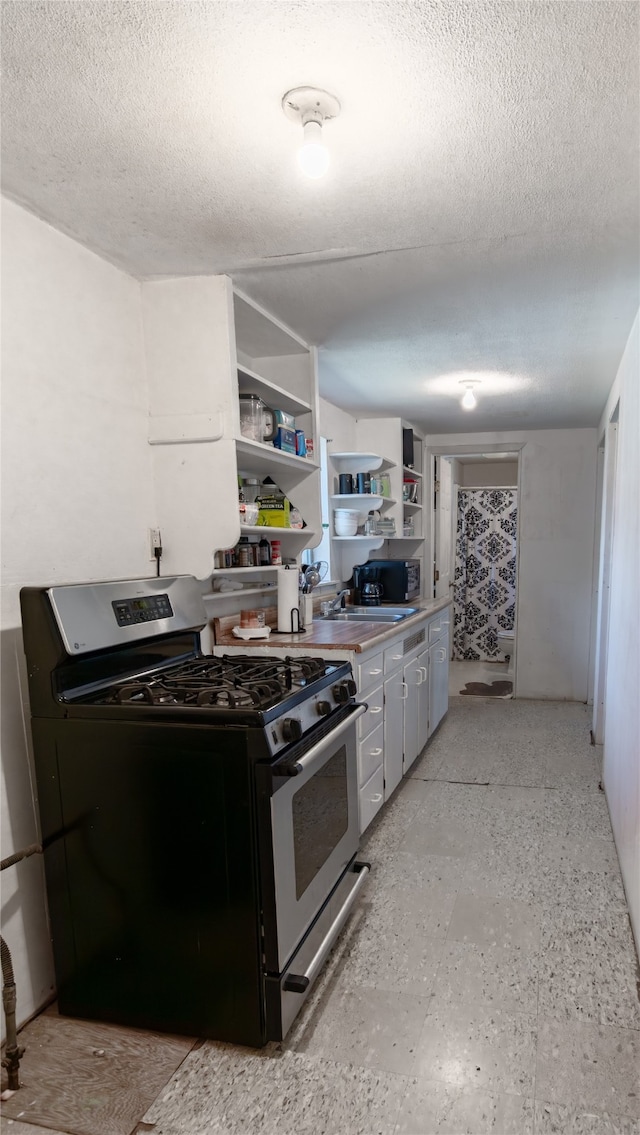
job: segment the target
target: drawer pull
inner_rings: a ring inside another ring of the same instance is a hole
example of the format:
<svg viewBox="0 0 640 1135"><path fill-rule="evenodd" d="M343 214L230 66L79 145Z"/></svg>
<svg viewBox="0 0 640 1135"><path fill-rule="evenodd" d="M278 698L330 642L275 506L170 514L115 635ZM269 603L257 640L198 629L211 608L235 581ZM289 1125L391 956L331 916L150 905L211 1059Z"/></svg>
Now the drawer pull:
<svg viewBox="0 0 640 1135"><path fill-rule="evenodd" d="M382 669L380 668L375 668L368 671L369 676L370 675L377 675L381 673L382 673Z"/></svg>
<svg viewBox="0 0 640 1135"><path fill-rule="evenodd" d="M402 659L403 655L401 654L395 654L391 656L392 658L392 660L398 660Z"/></svg>
<svg viewBox="0 0 640 1135"><path fill-rule="evenodd" d="M427 668L425 667L419 667L420 672L423 674L423 681L427 682L427 676L428 678L427 672Z"/></svg>
<svg viewBox="0 0 640 1135"><path fill-rule="evenodd" d="M368 755L375 756L379 755L383 752L382 747L378 747L370 750L370 754Z"/></svg>
<svg viewBox="0 0 640 1135"><path fill-rule="evenodd" d="M377 706L379 707L373 707L369 710L371 714L376 714L382 712L383 708L382 706Z"/></svg>
<svg viewBox="0 0 640 1135"><path fill-rule="evenodd" d="M377 803L381 801L382 799L382 793L378 793L373 795L370 799L370 803Z"/></svg>
<svg viewBox="0 0 640 1135"><path fill-rule="evenodd" d="M401 696L401 700L406 700L408 697L408 687L407 683L403 681L401 684L403 691L402 695Z"/></svg>

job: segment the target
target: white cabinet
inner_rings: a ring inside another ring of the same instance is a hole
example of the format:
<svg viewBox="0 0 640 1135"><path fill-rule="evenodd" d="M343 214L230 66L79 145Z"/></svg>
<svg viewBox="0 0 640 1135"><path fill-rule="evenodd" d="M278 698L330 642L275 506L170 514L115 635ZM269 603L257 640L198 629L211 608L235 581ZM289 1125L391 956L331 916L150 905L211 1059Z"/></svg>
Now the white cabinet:
<svg viewBox="0 0 640 1135"><path fill-rule="evenodd" d="M163 545L162 574L192 573L202 580L212 574L214 552L234 546L239 541L238 475L270 477L301 512L307 528L271 530L272 537L281 539L282 555L296 560L304 547L317 545L321 528L319 465L315 460L285 453L268 444L243 437L240 431L239 393L257 393L269 406L294 414L297 427L319 444L316 350L247 297L234 290L228 276L214 276L142 283L143 324L150 407L149 432L157 505L157 515L149 518L149 526L161 528Z"/></svg>
<svg viewBox="0 0 640 1135"><path fill-rule="evenodd" d="M448 629L445 629L440 638L430 646L428 651L429 693L429 719L428 736L432 735L447 711L448 707L449 655L449 638Z"/></svg>
<svg viewBox="0 0 640 1135"><path fill-rule="evenodd" d="M400 666L395 672L385 679L384 686L384 757L385 779L384 794L387 801L401 780L403 773L403 731L405 688L402 669Z"/></svg>
<svg viewBox="0 0 640 1135"><path fill-rule="evenodd" d="M368 707L366 713L359 718L357 725L357 748L360 832L364 831L384 802L384 748L385 744L384 719L383 652L373 652L360 660L354 668L359 701L366 702Z"/></svg>
<svg viewBox="0 0 640 1135"><path fill-rule="evenodd" d="M363 833L382 806L384 799L384 771L381 765L363 787L359 791L360 829Z"/></svg>
<svg viewBox="0 0 640 1135"><path fill-rule="evenodd" d="M391 499L385 504L386 514L395 520L395 537L385 539L382 551L375 558L385 558L401 559L418 558L422 560L422 575L425 579L424 558L424 522L423 437L414 426L400 418L368 419L358 417L356 428L357 443L364 449L369 447L384 455L390 473L391 489ZM403 428L412 428L414 439L414 468L403 466ZM403 498L403 485L406 479L417 483L416 500L405 502Z"/></svg>
<svg viewBox="0 0 640 1135"><path fill-rule="evenodd" d="M404 749L403 772L406 774L426 743L428 735L429 695L428 662L428 647L423 647L421 651L403 667L403 679L406 690L404 705L404 723L403 727Z"/></svg>

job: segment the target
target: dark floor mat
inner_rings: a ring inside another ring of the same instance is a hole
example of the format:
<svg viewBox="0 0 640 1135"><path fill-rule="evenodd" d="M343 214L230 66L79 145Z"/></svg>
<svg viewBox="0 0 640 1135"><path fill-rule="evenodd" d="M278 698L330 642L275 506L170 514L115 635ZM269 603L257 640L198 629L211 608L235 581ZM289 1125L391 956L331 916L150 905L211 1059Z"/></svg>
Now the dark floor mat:
<svg viewBox="0 0 640 1135"><path fill-rule="evenodd" d="M460 694L474 696L505 697L513 693L513 682L504 680L497 680L491 683L477 682L467 682L464 689L460 690Z"/></svg>

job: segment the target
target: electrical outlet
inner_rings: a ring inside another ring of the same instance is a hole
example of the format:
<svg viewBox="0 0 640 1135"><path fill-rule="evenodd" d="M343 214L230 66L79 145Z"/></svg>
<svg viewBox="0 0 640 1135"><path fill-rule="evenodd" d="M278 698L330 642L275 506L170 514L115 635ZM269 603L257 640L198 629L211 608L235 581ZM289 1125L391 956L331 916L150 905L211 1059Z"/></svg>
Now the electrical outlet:
<svg viewBox="0 0 640 1135"><path fill-rule="evenodd" d="M161 533L159 528L149 528L149 540L150 560L154 562L156 558L154 553L154 549L161 547Z"/></svg>

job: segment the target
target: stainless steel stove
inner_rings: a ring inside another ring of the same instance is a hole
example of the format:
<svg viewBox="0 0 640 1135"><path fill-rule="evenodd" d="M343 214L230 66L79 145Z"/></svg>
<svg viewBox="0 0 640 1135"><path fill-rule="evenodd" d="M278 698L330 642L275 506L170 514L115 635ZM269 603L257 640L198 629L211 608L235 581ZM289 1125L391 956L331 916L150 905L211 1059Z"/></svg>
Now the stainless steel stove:
<svg viewBox="0 0 640 1135"><path fill-rule="evenodd" d="M349 665L311 657L212 657L201 654L199 633L207 620L197 580L186 576L24 589L21 594L25 650L29 676L33 740L60 1011L65 1013L258 1045L285 1035L365 882L369 865L357 864L358 830L355 721L366 707L357 705Z"/></svg>

